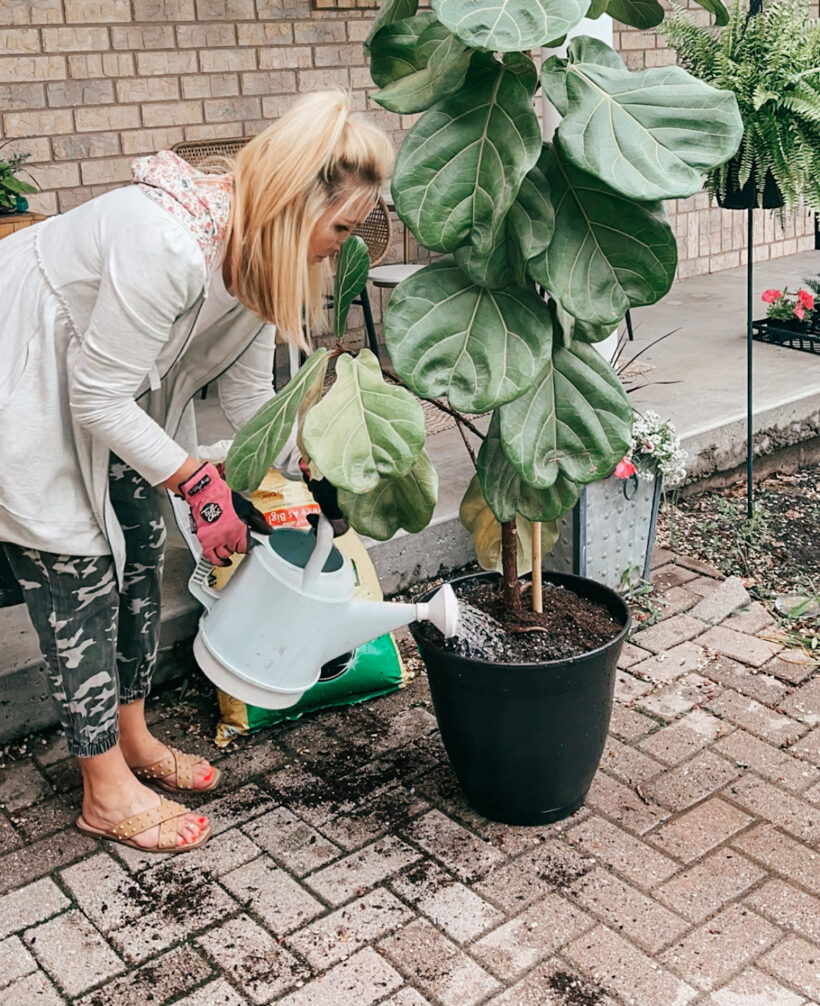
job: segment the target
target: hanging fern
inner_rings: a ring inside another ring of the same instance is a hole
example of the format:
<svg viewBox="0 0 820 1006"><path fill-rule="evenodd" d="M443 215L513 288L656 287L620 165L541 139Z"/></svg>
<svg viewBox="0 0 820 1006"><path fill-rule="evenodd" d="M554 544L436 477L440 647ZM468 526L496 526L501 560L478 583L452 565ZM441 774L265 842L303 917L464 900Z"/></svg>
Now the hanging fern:
<svg viewBox="0 0 820 1006"><path fill-rule="evenodd" d="M790 211L802 196L811 208L820 212L820 21L811 17L807 0L776 0L757 14L750 15L746 0L740 0L731 10L728 24L722 28L700 26L684 9L673 3L673 14L661 30L687 70L716 88L733 91L746 129L738 155L707 175L707 189L714 195L724 195L729 187L744 187L754 166L759 197L767 170L771 172Z"/></svg>

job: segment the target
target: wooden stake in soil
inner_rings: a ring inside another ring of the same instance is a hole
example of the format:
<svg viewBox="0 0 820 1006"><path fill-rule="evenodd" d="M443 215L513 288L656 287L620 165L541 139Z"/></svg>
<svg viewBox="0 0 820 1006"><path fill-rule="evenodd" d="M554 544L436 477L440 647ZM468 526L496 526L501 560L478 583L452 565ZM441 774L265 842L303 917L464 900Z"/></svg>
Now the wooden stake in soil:
<svg viewBox="0 0 820 1006"><path fill-rule="evenodd" d="M541 522L532 522L532 546L531 550L532 562L532 611L539 613L543 612L542 578L541 557Z"/></svg>

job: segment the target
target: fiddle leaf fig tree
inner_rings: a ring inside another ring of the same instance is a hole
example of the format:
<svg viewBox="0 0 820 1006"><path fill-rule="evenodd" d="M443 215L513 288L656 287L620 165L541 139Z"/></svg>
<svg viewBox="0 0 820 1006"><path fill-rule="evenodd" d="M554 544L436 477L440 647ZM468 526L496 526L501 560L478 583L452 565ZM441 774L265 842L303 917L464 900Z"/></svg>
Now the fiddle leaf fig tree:
<svg viewBox="0 0 820 1006"><path fill-rule="evenodd" d="M528 522L551 522L574 505L585 485L610 474L629 447L633 414L617 376L593 346L615 328L628 309L656 302L671 288L678 249L661 200L687 197L700 190L702 175L731 158L741 141L742 127L734 95L708 86L675 66L630 72L613 48L581 34L570 42L565 57L549 56L537 72L531 50L556 45L586 17L607 13L642 30L660 23L664 12L656 0L524 0L431 0L432 10L420 11L412 0L385 0L366 45L378 90L374 99L389 110L423 112L404 140L395 165L392 192L398 215L423 246L443 255L397 286L384 317L385 340L399 379L420 398L441 399L474 432L476 428L462 413L493 413L476 460L476 474L462 506L462 520L472 529L482 563L503 567L503 591L509 605L519 606L520 545L529 540ZM535 102L543 95L562 117L552 143L543 143ZM720 23L727 14L721 0L702 0Z"/></svg>

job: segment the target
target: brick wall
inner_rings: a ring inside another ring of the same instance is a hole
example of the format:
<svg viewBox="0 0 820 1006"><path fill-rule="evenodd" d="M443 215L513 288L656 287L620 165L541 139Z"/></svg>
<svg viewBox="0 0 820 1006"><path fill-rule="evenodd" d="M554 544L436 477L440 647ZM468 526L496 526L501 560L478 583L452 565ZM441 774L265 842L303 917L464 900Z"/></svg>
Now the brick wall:
<svg viewBox="0 0 820 1006"><path fill-rule="evenodd" d="M318 9L308 0L0 0L0 104L3 138L10 140L5 152L17 149L33 152L31 171L42 191L30 200L32 208L48 213L63 211L129 179L132 158L184 140L253 134L282 112L293 94L335 84L352 88L356 108L365 109L368 78L361 45L369 30L373 4L345 9L335 0L331 9ZM397 117L372 105L369 114L391 132L401 130Z"/></svg>
<svg viewBox="0 0 820 1006"><path fill-rule="evenodd" d="M374 0L0 0L0 137L9 141L4 151L31 150L31 172L42 190L29 200L33 209L47 213L63 211L128 180L132 158L184 140L252 134L281 112L293 94L337 83L352 89L354 104L391 132L397 144L411 120L368 105L367 93L371 83L361 49L373 16ZM704 194L668 206L679 243L682 277L727 268L743 262L745 215L711 208ZM780 228L774 215L757 214L759 260L813 247L813 219L803 212ZM658 66L675 60L657 35L625 28L615 33L615 43L631 67ZM400 259L402 240L397 226L392 260Z"/></svg>
<svg viewBox="0 0 820 1006"><path fill-rule="evenodd" d="M721 210L705 193L700 193L688 199L669 201L667 207L677 240L679 256L678 275L684 278L723 270L745 264L747 240L747 213L740 211ZM777 213L761 212L755 213L755 261L759 262L814 248L814 215L807 210L800 210L780 224ZM631 70L675 64L676 54L655 31L645 32L616 25L613 43ZM704 10L690 0L684 4L695 18L707 24L710 18ZM662 0L667 10L670 4Z"/></svg>

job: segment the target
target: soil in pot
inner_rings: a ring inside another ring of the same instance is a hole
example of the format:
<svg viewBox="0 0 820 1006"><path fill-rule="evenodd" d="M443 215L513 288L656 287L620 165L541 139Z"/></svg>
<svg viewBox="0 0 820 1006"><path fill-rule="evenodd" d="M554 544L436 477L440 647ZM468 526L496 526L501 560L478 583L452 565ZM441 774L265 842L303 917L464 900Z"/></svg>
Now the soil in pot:
<svg viewBox="0 0 820 1006"><path fill-rule="evenodd" d="M529 584L523 591L521 612L515 612L504 606L497 582L468 579L455 585L460 607L458 635L447 640L430 622L421 623L420 632L443 650L468 658L481 658L500 663L533 663L571 658L598 648L617 636L623 627L601 603L580 596L561 586L545 582L543 586L543 613L531 611L531 596Z"/></svg>

